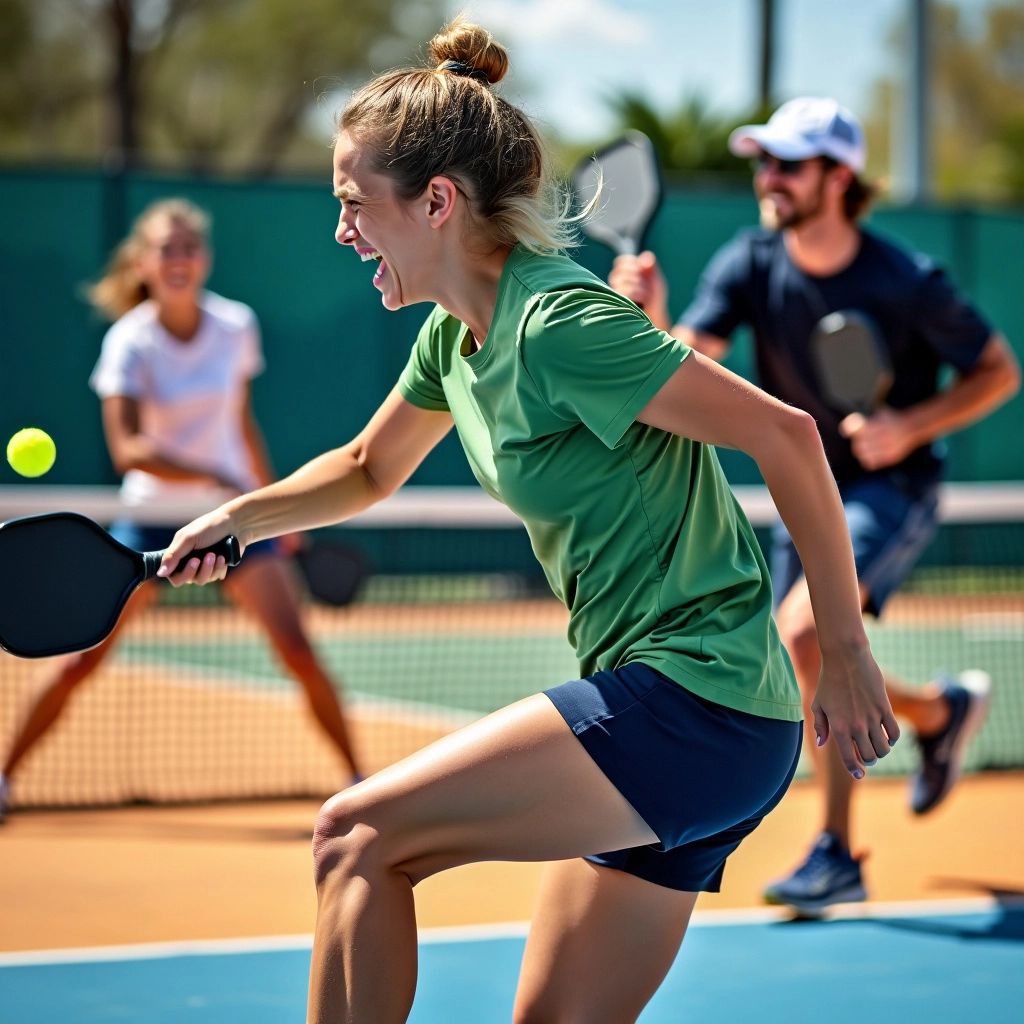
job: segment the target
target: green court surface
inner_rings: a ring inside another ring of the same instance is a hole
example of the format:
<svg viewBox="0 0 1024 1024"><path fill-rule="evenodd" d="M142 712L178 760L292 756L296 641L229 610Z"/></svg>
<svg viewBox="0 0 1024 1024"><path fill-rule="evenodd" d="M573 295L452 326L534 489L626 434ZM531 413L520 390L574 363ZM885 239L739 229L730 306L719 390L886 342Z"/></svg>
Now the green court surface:
<svg viewBox="0 0 1024 1024"><path fill-rule="evenodd" d="M451 716L453 723L490 711L576 675L578 665L565 639L548 631L504 630L500 632L418 631L402 628L321 637L317 646L331 670L343 679L352 701L394 702L396 710L404 703ZM875 656L883 667L911 685L972 668L982 668L993 676L992 708L984 728L970 748L966 769L1014 767L1024 762L1024 615L1017 612L984 612L947 622L930 623L925 609L921 621L868 625ZM290 690L294 684L281 671L262 638L255 634L238 639L223 636L189 637L164 641L149 637L124 642L117 657L140 668L151 665L202 681L203 686L237 687L255 691ZM917 762L911 744L905 744L877 766L879 774L902 774Z"/></svg>

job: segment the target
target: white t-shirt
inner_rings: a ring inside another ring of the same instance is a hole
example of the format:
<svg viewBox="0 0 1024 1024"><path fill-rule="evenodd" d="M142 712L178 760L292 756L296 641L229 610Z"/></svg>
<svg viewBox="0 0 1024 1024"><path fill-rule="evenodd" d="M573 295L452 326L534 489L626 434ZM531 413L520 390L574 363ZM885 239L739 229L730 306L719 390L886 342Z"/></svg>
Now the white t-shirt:
<svg viewBox="0 0 1024 1024"><path fill-rule="evenodd" d="M162 453L236 481L241 489L249 490L258 483L243 434L241 417L249 381L264 369L257 318L250 306L204 291L199 303L203 315L196 335L187 342L174 337L158 322L155 304L147 300L126 313L105 334L99 359L90 378L90 385L100 398L128 396L139 403L141 431L155 442ZM211 483L170 480L135 468L124 475L121 491L123 504L151 506L165 498L208 501L211 508L223 500L224 492Z"/></svg>

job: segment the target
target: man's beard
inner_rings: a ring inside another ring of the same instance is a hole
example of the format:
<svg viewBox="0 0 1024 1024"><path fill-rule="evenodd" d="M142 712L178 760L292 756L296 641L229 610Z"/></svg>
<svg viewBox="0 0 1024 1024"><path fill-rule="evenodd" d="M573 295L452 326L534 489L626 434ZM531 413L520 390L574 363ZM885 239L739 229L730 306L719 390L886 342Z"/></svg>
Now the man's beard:
<svg viewBox="0 0 1024 1024"><path fill-rule="evenodd" d="M785 214L781 214L770 194L759 195L759 210L761 226L768 230L775 231L797 227L816 217L822 211L824 182L822 181L816 191L809 197L803 206L798 205L789 195L791 209Z"/></svg>

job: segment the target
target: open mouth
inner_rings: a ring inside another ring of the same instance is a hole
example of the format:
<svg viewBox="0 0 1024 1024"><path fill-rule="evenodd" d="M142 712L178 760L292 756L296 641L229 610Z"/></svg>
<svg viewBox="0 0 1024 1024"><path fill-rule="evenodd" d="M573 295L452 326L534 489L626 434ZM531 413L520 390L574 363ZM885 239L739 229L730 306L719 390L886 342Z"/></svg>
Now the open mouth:
<svg viewBox="0 0 1024 1024"><path fill-rule="evenodd" d="M360 253L360 257L363 262L373 261L377 261L378 265L373 278L374 283L379 282L383 276L386 269L386 265L381 254L375 250L368 250Z"/></svg>

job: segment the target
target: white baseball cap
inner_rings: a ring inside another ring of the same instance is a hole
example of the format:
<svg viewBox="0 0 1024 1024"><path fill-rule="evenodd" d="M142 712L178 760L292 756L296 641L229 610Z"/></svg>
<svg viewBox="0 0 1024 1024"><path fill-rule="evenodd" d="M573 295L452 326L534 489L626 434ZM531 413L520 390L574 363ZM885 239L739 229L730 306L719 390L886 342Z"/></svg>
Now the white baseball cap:
<svg viewBox="0 0 1024 1024"><path fill-rule="evenodd" d="M866 146L862 127L855 115L831 98L801 97L784 103L771 116L765 125L743 125L731 133L728 143L730 151L737 156L752 157L763 151L781 160L802 160L817 156L827 156L859 173L865 168Z"/></svg>

